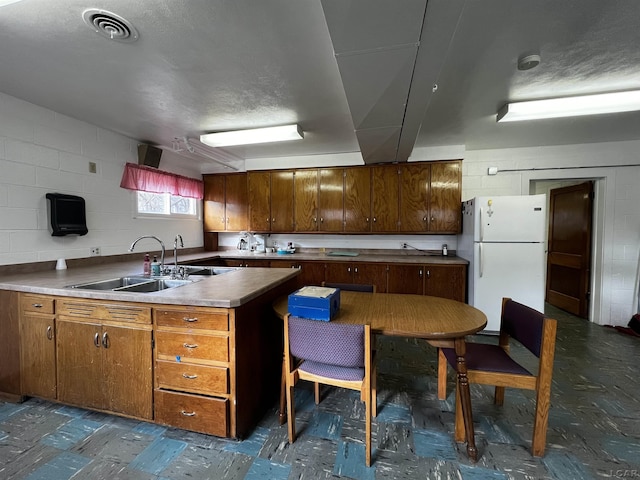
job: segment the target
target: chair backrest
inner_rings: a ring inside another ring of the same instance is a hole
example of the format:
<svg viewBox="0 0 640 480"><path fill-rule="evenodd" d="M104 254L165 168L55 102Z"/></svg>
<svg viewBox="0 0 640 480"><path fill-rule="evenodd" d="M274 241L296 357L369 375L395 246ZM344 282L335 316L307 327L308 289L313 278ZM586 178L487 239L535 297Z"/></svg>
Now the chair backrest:
<svg viewBox="0 0 640 480"><path fill-rule="evenodd" d="M363 284L342 283L328 282L323 282L321 286L336 288L347 291L368 292L375 293L376 291L375 285Z"/></svg>
<svg viewBox="0 0 640 480"><path fill-rule="evenodd" d="M365 364L365 344L364 325L343 324L306 319L289 315L288 324L289 332L289 348L292 355L300 359L344 367L357 368L363 368Z"/></svg>
<svg viewBox="0 0 640 480"><path fill-rule="evenodd" d="M515 301L509 298L504 298L503 302L501 320L501 345L508 341L502 337L506 334L515 339L523 345L536 356L540 358L544 331L545 317L543 313Z"/></svg>

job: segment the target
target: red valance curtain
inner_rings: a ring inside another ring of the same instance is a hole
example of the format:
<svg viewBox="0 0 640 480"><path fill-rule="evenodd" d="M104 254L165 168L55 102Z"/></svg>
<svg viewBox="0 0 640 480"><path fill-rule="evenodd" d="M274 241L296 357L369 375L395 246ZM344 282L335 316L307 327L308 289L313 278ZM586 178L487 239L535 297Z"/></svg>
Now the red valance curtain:
<svg viewBox="0 0 640 480"><path fill-rule="evenodd" d="M202 199L204 191L203 181L179 175L158 170L154 168L130 163L126 162L121 182L120 187L132 190L154 193L168 193L183 197Z"/></svg>

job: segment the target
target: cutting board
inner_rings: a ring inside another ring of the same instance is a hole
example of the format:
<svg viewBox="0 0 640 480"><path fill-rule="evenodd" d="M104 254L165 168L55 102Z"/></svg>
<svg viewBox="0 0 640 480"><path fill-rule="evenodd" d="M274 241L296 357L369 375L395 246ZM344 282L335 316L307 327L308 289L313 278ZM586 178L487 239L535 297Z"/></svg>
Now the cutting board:
<svg viewBox="0 0 640 480"><path fill-rule="evenodd" d="M326 254L326 255L331 256L340 256L351 257L355 257L359 255L360 254L356 252L342 251L331 251Z"/></svg>

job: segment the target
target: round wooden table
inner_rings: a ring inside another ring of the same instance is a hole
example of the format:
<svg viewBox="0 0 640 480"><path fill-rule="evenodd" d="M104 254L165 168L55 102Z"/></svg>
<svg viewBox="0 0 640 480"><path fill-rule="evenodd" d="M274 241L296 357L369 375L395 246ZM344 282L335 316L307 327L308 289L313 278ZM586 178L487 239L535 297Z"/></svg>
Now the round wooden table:
<svg viewBox="0 0 640 480"><path fill-rule="evenodd" d="M476 333L484 328L487 322L486 315L472 306L452 300L437 297L403 294L365 293L360 292L340 291L340 309L331 322L362 324L370 324L373 334L419 338L424 339L434 346L454 348L457 356L457 376L465 427L468 454L470 458L477 460L469 387L465 359L465 336ZM288 313L288 297L281 297L274 302L273 309L281 319Z"/></svg>

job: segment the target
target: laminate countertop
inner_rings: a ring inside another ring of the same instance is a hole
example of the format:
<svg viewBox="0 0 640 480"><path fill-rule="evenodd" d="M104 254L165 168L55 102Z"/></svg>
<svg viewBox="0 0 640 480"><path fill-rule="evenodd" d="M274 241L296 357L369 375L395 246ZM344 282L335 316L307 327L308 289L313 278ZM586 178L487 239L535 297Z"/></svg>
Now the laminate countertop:
<svg viewBox="0 0 640 480"><path fill-rule="evenodd" d="M109 290L90 290L68 287L71 285L128 276L140 276L142 269L142 261L121 262L58 270L49 270L30 273L3 275L0 279L0 289L51 295L103 300L231 308L243 305L298 275L299 269L271 268L239 268L224 274L209 276L192 276L193 283L150 293L130 292L116 292ZM197 258L206 257L209 255L201 255Z"/></svg>

